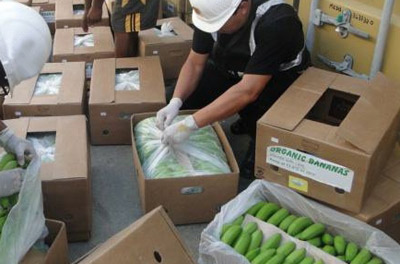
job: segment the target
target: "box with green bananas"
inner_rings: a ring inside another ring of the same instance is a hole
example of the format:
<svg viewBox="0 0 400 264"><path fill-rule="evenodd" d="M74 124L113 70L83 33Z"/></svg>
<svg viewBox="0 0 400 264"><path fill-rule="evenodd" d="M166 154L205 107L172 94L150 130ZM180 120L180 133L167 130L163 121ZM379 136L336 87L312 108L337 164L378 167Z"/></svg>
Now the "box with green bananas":
<svg viewBox="0 0 400 264"><path fill-rule="evenodd" d="M226 264L230 263L243 264L339 264L345 263L356 264L398 264L400 259L400 246L383 232L357 220L301 196L288 188L261 180L256 180L245 191L224 206L221 211L203 232L201 238L199 264Z"/></svg>
<svg viewBox="0 0 400 264"><path fill-rule="evenodd" d="M17 264L34 244L40 238L46 233L45 224L45 220L43 212L42 194L40 178L39 177L40 163L39 159L34 159L27 164L24 169L22 186L19 193L6 197L0 197L0 264ZM10 170L19 167L14 156L10 154L3 153L0 160L0 170Z"/></svg>

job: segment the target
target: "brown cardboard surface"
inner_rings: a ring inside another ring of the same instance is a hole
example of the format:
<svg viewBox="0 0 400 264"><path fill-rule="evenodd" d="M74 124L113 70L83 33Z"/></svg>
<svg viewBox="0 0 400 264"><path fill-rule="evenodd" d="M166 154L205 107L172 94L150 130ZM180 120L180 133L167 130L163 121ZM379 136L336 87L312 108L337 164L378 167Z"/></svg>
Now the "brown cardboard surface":
<svg viewBox="0 0 400 264"><path fill-rule="evenodd" d="M33 95L36 83L39 75L22 82L14 88L12 97L7 97L3 105L5 119L17 118L23 116L51 116L74 115L84 114L85 92L85 62L71 62L67 63L46 63L40 74L55 73L62 73L62 81L59 93L58 95L51 95L35 96Z"/></svg>
<svg viewBox="0 0 400 264"><path fill-rule="evenodd" d="M356 213L360 212L364 202L370 193L391 153L396 140L399 127L400 115L400 90L398 86L380 74L373 80L369 82L314 68L310 68L300 77L293 84L258 122L257 131L256 164L256 176L271 181L290 187L308 196L318 200ZM292 169L277 168L267 163L267 147L283 146L348 168L354 172L354 178L349 192L343 191L327 184L325 179L317 180L313 177L307 177L304 172L300 173ZM351 108L340 124L336 111ZM338 98L342 100L338 106L330 108ZM354 104L352 108L346 104Z"/></svg>
<svg viewBox="0 0 400 264"><path fill-rule="evenodd" d="M46 220L46 225L49 231L49 235L45 239L46 244L49 245L49 250L45 253L40 252L36 250L32 249L27 253L23 259L20 264L69 264L68 255L68 247L65 226L63 222L52 220Z"/></svg>
<svg viewBox="0 0 400 264"><path fill-rule="evenodd" d="M166 104L165 95L165 91L160 62L158 57L141 57L139 58L107 59L95 60L93 70L91 84L89 103L89 111L91 135L91 144L131 144L130 118L132 114L159 110ZM139 91L115 91L115 75L116 69L138 69L140 76L140 85L141 87Z"/></svg>
<svg viewBox="0 0 400 264"><path fill-rule="evenodd" d="M141 200L142 208L146 213L161 205L164 207L170 217L175 224L180 224L199 223L211 221L221 206L233 198L237 193L239 169L231 147L220 125L216 122L213 127L218 135L227 157L232 172L227 174L176 178L158 179L146 179L144 175L136 147L135 139L132 132L132 139L133 157ZM132 129L140 121L155 115L155 113L145 113L132 116L131 125ZM182 190L187 187L201 187L203 192L194 194L182 194ZM192 111L182 111L181 114L185 114L192 113Z"/></svg>
<svg viewBox="0 0 400 264"><path fill-rule="evenodd" d="M171 37L164 37L162 38L156 35L153 29L146 30L139 32L139 56L151 56L156 55L160 56L161 63L165 80L166 79L172 79L178 77L180 70L186 59L191 49L192 44L193 30L184 22L176 17L174 18L161 19L157 21L157 25L160 26L165 22L171 22L175 33L178 35Z"/></svg>
<svg viewBox="0 0 400 264"><path fill-rule="evenodd" d="M17 0L17 2L18 2L25 5L30 6L31 6L32 2L32 0Z"/></svg>
<svg viewBox="0 0 400 264"><path fill-rule="evenodd" d="M112 35L110 27L90 27L88 32L84 32L81 28L65 28L57 30L54 38L53 53L53 62L74 61L78 61L93 62L94 59L106 58L110 58L115 57L114 44ZM94 34L94 47L74 47L74 34Z"/></svg>
<svg viewBox="0 0 400 264"><path fill-rule="evenodd" d="M178 264L192 264L196 263L193 259L187 248L181 240L177 231L170 219L162 208L158 207L138 220L134 223L111 238L78 263L81 264L107 264L112 263L116 264L143 263L149 264L153 263Z"/></svg>
<svg viewBox="0 0 400 264"><path fill-rule="evenodd" d="M57 29L64 28L68 28L79 27L81 26L83 15L73 15L73 5L85 5L85 0L55 0L56 4L55 17L56 21L55 24ZM109 17L106 5L104 2L102 9L102 17L101 21L92 26L109 26Z"/></svg>
<svg viewBox="0 0 400 264"><path fill-rule="evenodd" d="M66 223L69 241L86 240L89 238L91 230L91 197L90 174L90 156L87 136L86 117L82 115L78 116L50 117L37 117L13 119L4 121L14 131L17 136L25 138L28 132L56 132L56 144L55 161L48 163L42 163L40 174L42 185L45 217L59 220Z"/></svg>
<svg viewBox="0 0 400 264"><path fill-rule="evenodd" d="M32 0L32 6L36 8L39 8L39 14L40 12L43 16L43 12L52 12L54 16L54 20L55 18L55 0ZM54 35L55 31L55 20L51 22L47 21L46 21L49 27L51 34Z"/></svg>

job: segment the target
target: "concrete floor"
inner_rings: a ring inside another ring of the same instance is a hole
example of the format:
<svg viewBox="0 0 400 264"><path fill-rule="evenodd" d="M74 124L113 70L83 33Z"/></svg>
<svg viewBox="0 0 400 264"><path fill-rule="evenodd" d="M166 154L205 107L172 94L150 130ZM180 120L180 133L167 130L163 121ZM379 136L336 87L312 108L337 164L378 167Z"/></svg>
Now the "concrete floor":
<svg viewBox="0 0 400 264"><path fill-rule="evenodd" d="M92 237L88 242L80 243L69 243L69 252L70 260L73 261L85 254L97 245L105 241L141 217L143 214L140 203L137 182L134 173L131 146L103 146L105 147L91 146L91 153L92 181L93 213L93 222ZM198 247L202 230L206 227L207 223L202 224L178 226L179 232L188 247L192 252L194 257L198 259ZM248 136L233 136L229 130L229 125L237 118L232 118L223 122L222 125L233 148L238 164L243 160L248 144ZM240 191L247 187L251 181L240 179Z"/></svg>

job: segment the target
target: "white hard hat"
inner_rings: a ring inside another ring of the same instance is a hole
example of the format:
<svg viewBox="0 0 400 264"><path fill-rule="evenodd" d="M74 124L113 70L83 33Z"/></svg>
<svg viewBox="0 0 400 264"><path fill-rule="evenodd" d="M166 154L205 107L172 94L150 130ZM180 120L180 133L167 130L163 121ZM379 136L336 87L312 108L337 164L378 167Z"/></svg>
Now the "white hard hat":
<svg viewBox="0 0 400 264"><path fill-rule="evenodd" d="M189 0L193 8L192 19L194 25L201 30L210 33L217 32L229 19L234 13L242 1L243 0Z"/></svg>
<svg viewBox="0 0 400 264"><path fill-rule="evenodd" d="M33 9L17 2L0 0L0 60L3 66L9 85L11 89L22 81L38 74L50 56L52 43L50 32L46 23L39 13Z"/></svg>

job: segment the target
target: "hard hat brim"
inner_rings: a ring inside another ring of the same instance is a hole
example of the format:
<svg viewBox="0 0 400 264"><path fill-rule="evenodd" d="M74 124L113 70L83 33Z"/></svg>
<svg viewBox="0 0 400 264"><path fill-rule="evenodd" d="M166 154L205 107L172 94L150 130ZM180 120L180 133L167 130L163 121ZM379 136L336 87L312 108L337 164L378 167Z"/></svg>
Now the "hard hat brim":
<svg viewBox="0 0 400 264"><path fill-rule="evenodd" d="M236 9L232 9L232 11L226 14L224 17L220 18L216 21L206 21L199 15L194 11L193 10L192 16L192 20L194 25L199 29L205 32L209 33L213 33L219 31L224 25L232 16L235 13Z"/></svg>

